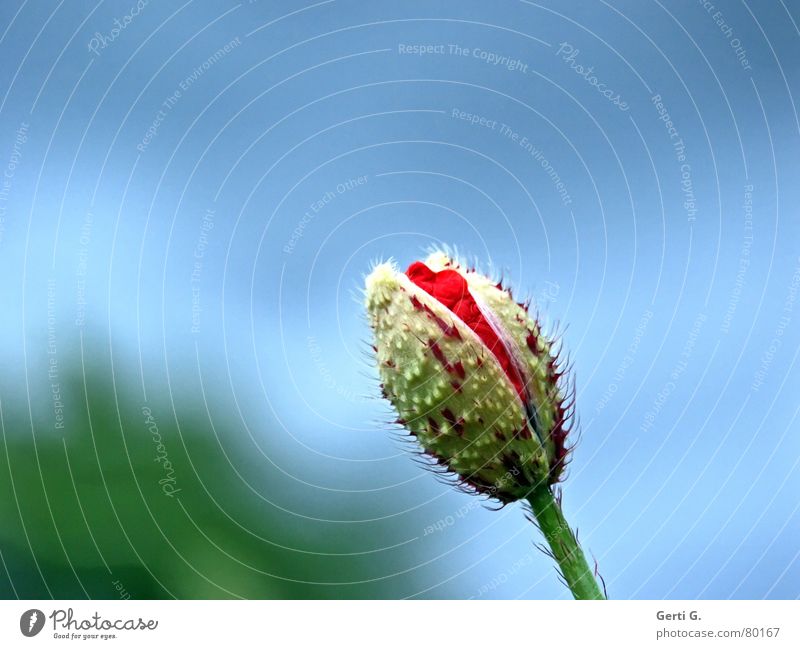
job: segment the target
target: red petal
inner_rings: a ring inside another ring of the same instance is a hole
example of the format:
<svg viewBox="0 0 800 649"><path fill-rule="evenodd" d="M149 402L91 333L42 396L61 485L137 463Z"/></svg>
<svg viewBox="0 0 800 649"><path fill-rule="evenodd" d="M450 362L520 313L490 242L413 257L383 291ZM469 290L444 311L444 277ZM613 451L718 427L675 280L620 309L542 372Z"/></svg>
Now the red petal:
<svg viewBox="0 0 800 649"><path fill-rule="evenodd" d="M481 311L469 290L466 279L457 271L449 269L435 272L422 262L416 261L408 267L406 274L413 283L433 297L463 321L475 333L498 360L503 370L513 385L523 402L526 400L525 390L522 379L507 349Z"/></svg>

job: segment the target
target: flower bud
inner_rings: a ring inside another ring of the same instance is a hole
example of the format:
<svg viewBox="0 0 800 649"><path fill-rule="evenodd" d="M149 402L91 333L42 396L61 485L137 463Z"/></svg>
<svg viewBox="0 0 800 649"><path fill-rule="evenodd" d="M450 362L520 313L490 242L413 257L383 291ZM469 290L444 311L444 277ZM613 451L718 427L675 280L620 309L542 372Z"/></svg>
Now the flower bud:
<svg viewBox="0 0 800 649"><path fill-rule="evenodd" d="M526 497L536 485L556 483L562 473L567 453L565 445L569 417L560 385L560 374L550 343L524 305L514 301L510 292L476 271L465 268L440 251L412 264L403 274L390 262L377 265L366 279L366 306L375 338L375 349L384 394L398 411L400 422L416 437L424 452L443 468L457 475L461 483L506 503Z"/></svg>

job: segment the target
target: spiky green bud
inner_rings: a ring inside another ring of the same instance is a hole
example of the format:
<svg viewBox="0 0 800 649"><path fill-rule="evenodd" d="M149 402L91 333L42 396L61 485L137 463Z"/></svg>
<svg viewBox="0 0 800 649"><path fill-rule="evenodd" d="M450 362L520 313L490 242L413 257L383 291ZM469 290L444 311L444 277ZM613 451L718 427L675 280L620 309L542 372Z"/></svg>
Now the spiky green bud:
<svg viewBox="0 0 800 649"><path fill-rule="evenodd" d="M417 439L425 453L472 488L507 503L527 496L535 486L556 483L563 469L566 455L567 414L552 345L525 306L514 301L510 292L483 275L462 266L439 251L429 256L424 263L416 262L403 274L391 263L378 264L366 280L366 306L375 338L375 347L383 391L399 413L399 420Z"/></svg>

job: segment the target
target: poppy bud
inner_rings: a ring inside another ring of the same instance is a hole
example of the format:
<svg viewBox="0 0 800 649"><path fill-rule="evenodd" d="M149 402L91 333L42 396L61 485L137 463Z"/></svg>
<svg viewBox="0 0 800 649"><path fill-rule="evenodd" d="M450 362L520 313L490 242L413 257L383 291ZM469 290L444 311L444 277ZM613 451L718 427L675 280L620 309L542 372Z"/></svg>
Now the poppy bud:
<svg viewBox="0 0 800 649"><path fill-rule="evenodd" d="M414 262L403 274L390 262L377 265L366 279L366 306L375 338L375 350L384 393L398 411L399 421L416 437L424 452L443 468L457 475L461 483L506 503L527 497L535 487L558 482L568 453L565 444L569 415L565 406L558 365L551 344L525 306L514 301L510 292L477 271L465 268L442 252L435 252L423 262Z"/></svg>

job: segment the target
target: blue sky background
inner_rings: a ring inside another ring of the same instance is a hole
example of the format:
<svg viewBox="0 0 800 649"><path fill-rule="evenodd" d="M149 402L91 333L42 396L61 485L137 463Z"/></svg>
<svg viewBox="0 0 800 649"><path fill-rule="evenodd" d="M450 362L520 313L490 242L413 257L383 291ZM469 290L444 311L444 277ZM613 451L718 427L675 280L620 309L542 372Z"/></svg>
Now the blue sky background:
<svg viewBox="0 0 800 649"><path fill-rule="evenodd" d="M393 256L403 267L437 244L454 246L534 300L551 331L559 323L575 371L581 436L564 489L564 507L615 598L796 598L800 593L800 438L798 434L800 237L798 214L800 7L796 2L674 2L299 2L147 3L139 10L128 0L98 3L6 2L0 8L0 162L6 181L0 200L2 293L0 402L7 419L4 436L71 444L86 431L80 424L58 428L47 364L55 357L62 376L97 362L98 379L133 406L118 417L123 439L148 436L137 408L148 407L178 428L189 419L197 429L165 441L191 458L192 439L219 440L204 464L175 458L177 476L194 472L226 519L212 529L184 528L209 565L234 565L237 555L224 542L250 530L289 549L298 537L320 545L323 563L345 583L361 579L324 541L334 531L382 562L369 576L390 597L560 598L566 596L519 505L493 512L419 468L390 430L391 412L379 398L359 291L372 262ZM245 590L220 568L209 596L271 596L272 577L244 570ZM1 539L10 585L29 569L35 551L16 532ZM156 517L167 531L183 510L174 499ZM134 562L176 549L162 539ZM83 399L68 394L63 408L74 413L87 408ZM141 505L165 499L157 487L141 494ZM441 46L426 55L403 53L408 45ZM672 137L660 115L657 97L676 128ZM172 594L179 576L156 572ZM269 511L281 513L276 527L260 524ZM488 56L520 61L512 67L489 63ZM287 569L284 580L314 579ZM69 549L50 560L68 565ZM618 103L600 94L591 75ZM323 595L344 596L332 585Z"/></svg>

